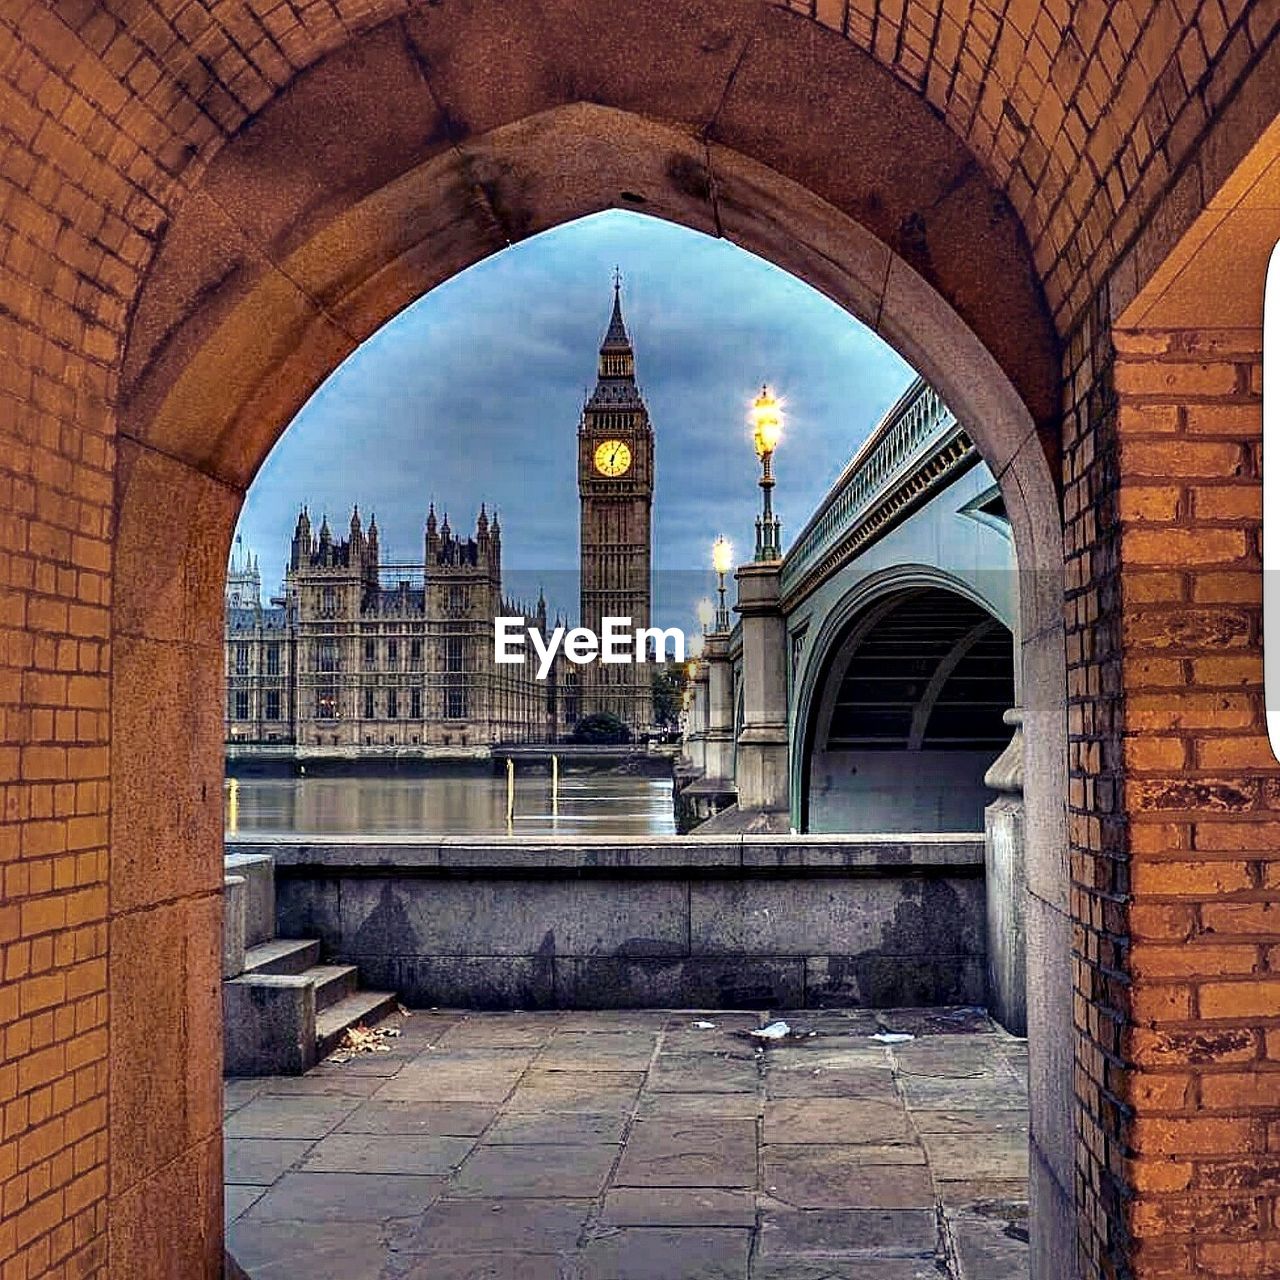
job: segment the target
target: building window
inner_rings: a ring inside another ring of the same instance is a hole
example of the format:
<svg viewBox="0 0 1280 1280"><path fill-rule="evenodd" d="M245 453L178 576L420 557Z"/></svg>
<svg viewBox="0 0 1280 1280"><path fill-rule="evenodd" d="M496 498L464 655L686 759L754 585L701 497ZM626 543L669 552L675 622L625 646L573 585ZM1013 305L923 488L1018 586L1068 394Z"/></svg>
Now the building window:
<svg viewBox="0 0 1280 1280"><path fill-rule="evenodd" d="M446 702L445 715L447 719L465 719L467 714L467 702L465 689L458 687L446 689Z"/></svg>
<svg viewBox="0 0 1280 1280"><path fill-rule="evenodd" d="M335 672L339 670L339 654L337 640L329 638L321 640L318 645L317 654L317 669L322 672Z"/></svg>
<svg viewBox="0 0 1280 1280"><path fill-rule="evenodd" d="M364 639L363 652L364 669L373 669L376 665L376 641L371 637Z"/></svg>
<svg viewBox="0 0 1280 1280"><path fill-rule="evenodd" d="M414 719L421 719L422 715L422 693L421 689L416 687L410 690L410 717Z"/></svg>
<svg viewBox="0 0 1280 1280"><path fill-rule="evenodd" d="M398 695L396 690L393 689L388 691L387 698L387 719L395 719L399 717Z"/></svg>
<svg viewBox="0 0 1280 1280"><path fill-rule="evenodd" d="M241 720L249 719L249 695L247 691L236 691L234 701L234 718Z"/></svg>
<svg viewBox="0 0 1280 1280"><path fill-rule="evenodd" d="M320 719L336 719L338 714L338 700L336 686L328 685L317 688L316 697L316 716Z"/></svg>
<svg viewBox="0 0 1280 1280"><path fill-rule="evenodd" d="M234 662L235 674L240 675L248 675L250 670L249 657L249 644L240 643L235 646Z"/></svg>
<svg viewBox="0 0 1280 1280"><path fill-rule="evenodd" d="M280 644L271 642L266 649L265 662L266 674L274 676L280 674Z"/></svg>
<svg viewBox="0 0 1280 1280"><path fill-rule="evenodd" d="M422 660L422 640L419 638L415 638L410 641L410 650L409 654L411 670L417 671L421 670Z"/></svg>
<svg viewBox="0 0 1280 1280"><path fill-rule="evenodd" d="M324 587L322 594L322 613L326 616L333 616L336 612L336 593L334 587Z"/></svg>
<svg viewBox="0 0 1280 1280"><path fill-rule="evenodd" d="M468 605L468 594L465 586L454 584L449 587L448 600L448 606L449 610L456 613L464 611Z"/></svg>
<svg viewBox="0 0 1280 1280"><path fill-rule="evenodd" d="M265 696L265 716L267 720L275 721L281 719L281 709L280 692L276 690L267 690Z"/></svg>
<svg viewBox="0 0 1280 1280"><path fill-rule="evenodd" d="M387 641L387 653L388 669L392 670L396 670L398 666L398 641L394 638Z"/></svg>
<svg viewBox="0 0 1280 1280"><path fill-rule="evenodd" d="M446 672L460 672L464 670L463 662L464 652L464 639L460 636L449 636L446 640Z"/></svg>
<svg viewBox="0 0 1280 1280"><path fill-rule="evenodd" d="M367 687L364 691L364 719L372 719L375 715L375 697L373 687Z"/></svg>

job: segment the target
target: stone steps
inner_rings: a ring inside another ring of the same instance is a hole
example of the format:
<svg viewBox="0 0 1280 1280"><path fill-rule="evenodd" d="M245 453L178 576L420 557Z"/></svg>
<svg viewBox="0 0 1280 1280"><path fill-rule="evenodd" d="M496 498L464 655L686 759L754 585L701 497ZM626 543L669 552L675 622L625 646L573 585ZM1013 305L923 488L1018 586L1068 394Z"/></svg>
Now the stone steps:
<svg viewBox="0 0 1280 1280"><path fill-rule="evenodd" d="M320 944L318 940L272 939L246 950L244 972L248 974L301 974L319 963L320 957Z"/></svg>
<svg viewBox="0 0 1280 1280"><path fill-rule="evenodd" d="M320 1058L326 1057L336 1049L348 1029L362 1024L369 1026L383 1019L395 1010L398 1002L395 994L360 990L348 996L318 1014L316 1022L317 1051Z"/></svg>
<svg viewBox="0 0 1280 1280"><path fill-rule="evenodd" d="M241 1076L303 1074L336 1048L349 1028L378 1021L397 1007L395 993L360 991L357 966L321 962L321 942L317 939L287 939L274 937L275 901L272 859L235 855L226 859L223 971L224 1068L226 1075Z"/></svg>

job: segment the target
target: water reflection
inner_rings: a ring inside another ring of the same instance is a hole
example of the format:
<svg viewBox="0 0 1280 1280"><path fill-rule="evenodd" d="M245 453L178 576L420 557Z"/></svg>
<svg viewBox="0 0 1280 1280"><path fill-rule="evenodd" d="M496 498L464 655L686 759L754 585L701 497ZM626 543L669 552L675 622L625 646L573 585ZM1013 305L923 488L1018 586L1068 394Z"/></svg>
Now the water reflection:
<svg viewBox="0 0 1280 1280"><path fill-rule="evenodd" d="M434 775L423 777L329 777L228 779L226 786L226 829L228 834L429 835L507 835L505 777ZM514 816L510 831L519 836L544 834L637 836L675 833L671 779L609 774L560 774L558 806L553 806L551 777L532 774L516 778Z"/></svg>

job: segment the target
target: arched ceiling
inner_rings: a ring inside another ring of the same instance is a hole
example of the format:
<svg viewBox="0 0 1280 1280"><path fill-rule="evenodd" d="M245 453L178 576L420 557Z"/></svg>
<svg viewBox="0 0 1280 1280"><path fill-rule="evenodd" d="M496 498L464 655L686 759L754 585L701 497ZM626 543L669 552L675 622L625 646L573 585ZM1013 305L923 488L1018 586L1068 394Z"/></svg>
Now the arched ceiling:
<svg viewBox="0 0 1280 1280"><path fill-rule="evenodd" d="M510 102L612 101L641 96L649 112L705 123L736 87L767 96L772 75L808 82L811 105L822 110L831 69L810 31L831 33L859 47L929 105L964 145L1021 219L1051 312L1063 333L1198 141L1210 116L1227 102L1274 35L1275 8L1242 0L996 0L686 0L678 5L620 0L312 0L304 5L261 0L54 0L14 0L0 17L9 30L4 62L5 173L38 186L72 185L56 200L86 246L119 258L119 276L140 265L172 209L219 148L302 70L392 18L409 22L430 68L470 82L467 100L447 104L458 120ZM450 34L462 25L486 33L461 60L450 56ZM841 121L848 154L831 162L853 168L859 163L857 122ZM77 140L87 140L99 163L86 165ZM550 84L567 64L575 67L568 84ZM94 299L94 312L111 312L114 298Z"/></svg>

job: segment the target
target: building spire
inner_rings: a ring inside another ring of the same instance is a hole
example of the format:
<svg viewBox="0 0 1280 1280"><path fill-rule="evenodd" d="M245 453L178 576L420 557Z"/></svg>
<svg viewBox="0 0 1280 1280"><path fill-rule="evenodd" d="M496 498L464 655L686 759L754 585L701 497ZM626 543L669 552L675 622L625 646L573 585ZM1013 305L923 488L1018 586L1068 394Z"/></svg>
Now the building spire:
<svg viewBox="0 0 1280 1280"><path fill-rule="evenodd" d="M613 280L613 305L609 324L599 351L598 372L596 387L586 401L586 408L635 408L641 405L635 381L634 351L623 317L621 303L621 272L615 268Z"/></svg>
<svg viewBox="0 0 1280 1280"><path fill-rule="evenodd" d="M609 325L601 347L602 357L606 351L631 351L631 345L622 314L620 294L622 280L620 269L615 268L613 283L614 292L613 307Z"/></svg>

